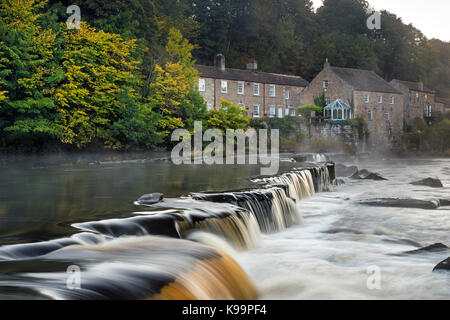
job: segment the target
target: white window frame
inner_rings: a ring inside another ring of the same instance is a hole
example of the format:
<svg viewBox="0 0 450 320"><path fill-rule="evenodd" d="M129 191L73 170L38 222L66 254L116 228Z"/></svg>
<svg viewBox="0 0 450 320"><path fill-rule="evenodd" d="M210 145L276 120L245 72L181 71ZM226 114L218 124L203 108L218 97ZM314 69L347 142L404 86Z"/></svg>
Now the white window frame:
<svg viewBox="0 0 450 320"><path fill-rule="evenodd" d="M290 94L289 90L286 90L285 93L285 100L289 100L290 96Z"/></svg>
<svg viewBox="0 0 450 320"><path fill-rule="evenodd" d="M269 106L269 117L276 117L276 106Z"/></svg>
<svg viewBox="0 0 450 320"><path fill-rule="evenodd" d="M427 105L425 108L425 116L427 117L431 117L432 115L432 109L431 105Z"/></svg>
<svg viewBox="0 0 450 320"><path fill-rule="evenodd" d="M369 103L370 101L370 96L367 94L365 94L364 97L364 101L365 103Z"/></svg>
<svg viewBox="0 0 450 320"><path fill-rule="evenodd" d="M326 105L328 105L332 102L331 101L330 97L325 97L326 103Z"/></svg>
<svg viewBox="0 0 450 320"><path fill-rule="evenodd" d="M237 93L241 95L244 95L245 89L245 83L241 81L238 81L237 88ZM239 89L241 88L242 90Z"/></svg>
<svg viewBox="0 0 450 320"><path fill-rule="evenodd" d="M390 104L394 104L395 102L395 98L396 97L392 96L390 98Z"/></svg>
<svg viewBox="0 0 450 320"><path fill-rule="evenodd" d="M205 79L200 78L199 80L198 87L199 91L201 92L205 92L206 90L206 83Z"/></svg>
<svg viewBox="0 0 450 320"><path fill-rule="evenodd" d="M259 96L260 94L260 85L255 83L253 86L253 95L255 96Z"/></svg>
<svg viewBox="0 0 450 320"><path fill-rule="evenodd" d="M252 114L254 118L259 118L260 116L260 105L253 105ZM255 109L256 107L258 111L256 114Z"/></svg>
<svg viewBox="0 0 450 320"><path fill-rule="evenodd" d="M373 111L371 110L366 111L368 112L368 119L369 121L373 121Z"/></svg>
<svg viewBox="0 0 450 320"><path fill-rule="evenodd" d="M327 80L323 80L323 89L326 89L324 90L328 89L329 83L329 81Z"/></svg>
<svg viewBox="0 0 450 320"><path fill-rule="evenodd" d="M378 103L381 104L383 103L383 96L378 96Z"/></svg>
<svg viewBox="0 0 450 320"><path fill-rule="evenodd" d="M386 121L390 121L390 111L385 111L385 119Z"/></svg>
<svg viewBox="0 0 450 320"><path fill-rule="evenodd" d="M276 95L276 86L274 85L269 85L269 96L271 97L275 97Z"/></svg>
<svg viewBox="0 0 450 320"><path fill-rule="evenodd" d="M221 93L226 93L224 94L228 93L228 81L224 80L221 80Z"/></svg>
<svg viewBox="0 0 450 320"><path fill-rule="evenodd" d="M291 108L290 110L290 114L291 116L295 116L295 108Z"/></svg>

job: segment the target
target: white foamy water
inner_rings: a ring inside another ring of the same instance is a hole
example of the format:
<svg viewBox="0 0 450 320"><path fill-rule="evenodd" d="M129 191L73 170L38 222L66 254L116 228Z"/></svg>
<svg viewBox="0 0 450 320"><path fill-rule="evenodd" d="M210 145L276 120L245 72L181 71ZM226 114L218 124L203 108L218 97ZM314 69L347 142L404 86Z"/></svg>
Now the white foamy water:
<svg viewBox="0 0 450 320"><path fill-rule="evenodd" d="M355 204L355 200L382 197L405 197L421 199L450 198L450 160L436 159L431 160L401 160L356 164L360 167L379 173L389 181L355 180L346 179L346 184L335 188L332 192L324 192L298 202L298 206L303 216L304 223L274 234L264 235L259 247L249 251L236 253L236 259L249 275L260 292L262 299L450 299L450 274L432 272L433 266L450 256L450 251L445 252L410 255L397 254L440 242L450 247L450 207L442 207L436 210L372 207ZM439 177L445 188L435 188L409 185L410 182L429 177ZM380 270L379 289L373 287L373 270Z"/></svg>

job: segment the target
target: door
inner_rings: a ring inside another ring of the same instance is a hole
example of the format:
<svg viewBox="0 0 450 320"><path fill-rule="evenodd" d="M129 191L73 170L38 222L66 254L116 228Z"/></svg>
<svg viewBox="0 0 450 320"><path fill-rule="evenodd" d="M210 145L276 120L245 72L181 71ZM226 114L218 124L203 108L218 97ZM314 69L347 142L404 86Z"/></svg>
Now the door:
<svg viewBox="0 0 450 320"><path fill-rule="evenodd" d="M283 117L283 109L284 108L280 107L278 109L278 117L281 118Z"/></svg>

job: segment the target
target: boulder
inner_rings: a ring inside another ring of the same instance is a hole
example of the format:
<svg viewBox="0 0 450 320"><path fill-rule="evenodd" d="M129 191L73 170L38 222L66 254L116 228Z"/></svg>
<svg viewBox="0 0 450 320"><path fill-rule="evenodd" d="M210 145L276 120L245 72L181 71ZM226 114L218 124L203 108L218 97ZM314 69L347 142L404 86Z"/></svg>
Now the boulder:
<svg viewBox="0 0 450 320"><path fill-rule="evenodd" d="M164 195L161 193L153 193L149 194L146 194L141 196L137 201L140 204L146 204L144 205L154 204L159 202L163 200Z"/></svg>
<svg viewBox="0 0 450 320"><path fill-rule="evenodd" d="M354 166L347 166L340 164L336 164L335 168L336 170L336 176L341 177L349 177L353 175L358 172L358 167Z"/></svg>
<svg viewBox="0 0 450 320"><path fill-rule="evenodd" d="M441 243L436 243L431 245L417 249L409 251L404 252L404 254L415 254L428 253L432 252L432 253L436 252L440 252L449 250L450 248L445 245Z"/></svg>
<svg viewBox="0 0 450 320"><path fill-rule="evenodd" d="M443 186L442 182L439 179L435 178L426 178L421 180L412 182L409 184L423 186L427 186L437 188L442 188Z"/></svg>
<svg viewBox="0 0 450 320"><path fill-rule="evenodd" d="M436 271L450 271L450 257L442 261L434 267L433 272Z"/></svg>
<svg viewBox="0 0 450 320"><path fill-rule="evenodd" d="M307 160L307 156L305 155L294 155L292 158L297 162L306 162Z"/></svg>
<svg viewBox="0 0 450 320"><path fill-rule="evenodd" d="M378 198L374 199L361 200L357 202L361 204L379 207L391 207L408 208L431 209L435 209L439 207L439 202L435 200L426 200L412 199L390 198Z"/></svg>
<svg viewBox="0 0 450 320"><path fill-rule="evenodd" d="M387 180L377 173L372 173L365 169L363 169L361 170L356 172L349 178L355 179L374 180L379 180L377 181L383 180Z"/></svg>

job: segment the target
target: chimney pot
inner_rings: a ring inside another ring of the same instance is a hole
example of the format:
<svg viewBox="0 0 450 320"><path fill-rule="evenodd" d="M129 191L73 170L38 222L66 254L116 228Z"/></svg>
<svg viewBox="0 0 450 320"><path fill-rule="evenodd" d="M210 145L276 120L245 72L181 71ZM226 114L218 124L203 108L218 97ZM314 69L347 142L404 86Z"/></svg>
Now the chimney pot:
<svg viewBox="0 0 450 320"><path fill-rule="evenodd" d="M330 66L330 64L328 58L326 58L325 61L324 65L324 69L327 68L331 67Z"/></svg>

